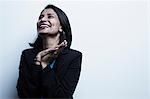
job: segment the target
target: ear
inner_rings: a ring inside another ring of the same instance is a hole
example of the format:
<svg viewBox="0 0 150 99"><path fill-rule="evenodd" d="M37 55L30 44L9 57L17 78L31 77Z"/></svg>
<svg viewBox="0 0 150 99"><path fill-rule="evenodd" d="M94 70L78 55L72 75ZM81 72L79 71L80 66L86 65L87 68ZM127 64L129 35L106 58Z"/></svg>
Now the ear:
<svg viewBox="0 0 150 99"><path fill-rule="evenodd" d="M64 31L62 30L62 26L59 27L59 32L60 32Z"/></svg>

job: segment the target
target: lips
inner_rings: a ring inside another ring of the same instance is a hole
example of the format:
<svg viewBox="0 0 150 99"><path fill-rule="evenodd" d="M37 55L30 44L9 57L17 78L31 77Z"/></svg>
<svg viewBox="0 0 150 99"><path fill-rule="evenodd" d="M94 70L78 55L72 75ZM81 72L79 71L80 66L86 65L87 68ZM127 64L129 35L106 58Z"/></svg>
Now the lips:
<svg viewBox="0 0 150 99"><path fill-rule="evenodd" d="M43 28L48 27L46 28L51 27L49 24L41 23L41 25L40 23L38 27L41 28Z"/></svg>

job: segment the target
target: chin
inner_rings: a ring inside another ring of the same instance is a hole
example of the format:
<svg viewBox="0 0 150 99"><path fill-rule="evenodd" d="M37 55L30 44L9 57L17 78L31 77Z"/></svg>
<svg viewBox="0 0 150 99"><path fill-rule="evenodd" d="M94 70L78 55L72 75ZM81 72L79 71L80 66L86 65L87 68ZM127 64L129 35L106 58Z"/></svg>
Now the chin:
<svg viewBox="0 0 150 99"><path fill-rule="evenodd" d="M42 30L38 30L38 33L48 33L48 31L44 29L40 29Z"/></svg>
<svg viewBox="0 0 150 99"><path fill-rule="evenodd" d="M38 35L42 37L45 36L49 35L48 34L47 32L38 32Z"/></svg>
<svg viewBox="0 0 150 99"><path fill-rule="evenodd" d="M38 35L39 34L40 35L38 36L45 37L49 36L54 37L58 35L58 33L54 33L44 32L39 31Z"/></svg>

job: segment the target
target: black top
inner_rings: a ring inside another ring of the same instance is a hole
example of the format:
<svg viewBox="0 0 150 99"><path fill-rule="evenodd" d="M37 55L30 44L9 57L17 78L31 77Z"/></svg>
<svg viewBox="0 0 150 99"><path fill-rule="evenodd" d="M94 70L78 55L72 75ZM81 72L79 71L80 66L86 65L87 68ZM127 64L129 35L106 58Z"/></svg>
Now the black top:
<svg viewBox="0 0 150 99"><path fill-rule="evenodd" d="M42 66L34 64L34 59L39 51L39 50L33 48L31 49L27 49L22 52L19 69L19 76L18 80L17 85L18 96L21 98L50 98L62 98L73 99L73 96L72 96L74 92L79 79L81 69L82 53L78 51L71 49L63 49L60 53L58 57L56 59L53 69L52 69L48 66L43 69L42 70Z"/></svg>

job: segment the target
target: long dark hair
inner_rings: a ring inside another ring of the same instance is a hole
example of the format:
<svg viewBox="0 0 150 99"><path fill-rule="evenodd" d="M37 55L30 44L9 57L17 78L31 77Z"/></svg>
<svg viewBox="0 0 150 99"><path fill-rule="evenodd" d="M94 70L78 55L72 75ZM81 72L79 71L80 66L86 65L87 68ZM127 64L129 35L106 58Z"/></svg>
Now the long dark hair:
<svg viewBox="0 0 150 99"><path fill-rule="evenodd" d="M50 4L48 5L43 9L41 13L46 9L50 9L49 8L53 9L56 13L59 19L60 23L62 27L63 32L60 32L60 42L58 43L61 43L64 39L67 40L68 43L66 44L68 45L67 48L70 48L72 40L72 35L70 23L66 14L59 8L53 5ZM38 36L34 43L29 43L30 46L35 48L38 49L42 49L43 47L43 42L42 38L38 35Z"/></svg>

